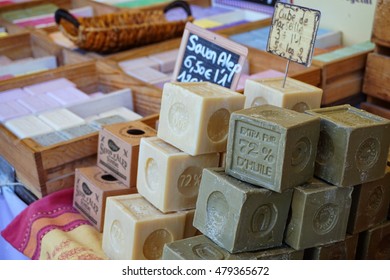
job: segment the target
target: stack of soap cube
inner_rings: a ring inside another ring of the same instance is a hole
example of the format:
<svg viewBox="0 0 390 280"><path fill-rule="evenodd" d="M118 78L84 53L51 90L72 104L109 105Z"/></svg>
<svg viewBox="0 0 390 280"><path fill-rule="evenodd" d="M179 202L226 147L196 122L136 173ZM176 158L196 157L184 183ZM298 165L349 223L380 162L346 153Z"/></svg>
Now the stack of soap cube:
<svg viewBox="0 0 390 280"><path fill-rule="evenodd" d="M161 259L164 244L194 236L197 232L192 223L203 169L209 167L219 167L219 153L226 151L228 123L231 114L235 111L243 108L245 96L211 83L166 83L163 92L157 137L142 138L140 142L136 186L139 194L108 198L107 204L106 219L103 234L103 249L110 259Z"/></svg>
<svg viewBox="0 0 390 280"><path fill-rule="evenodd" d="M306 111L306 113L321 118L321 127L314 175L341 189L352 189L350 214L346 218L341 211L342 207L336 208L334 204L329 204L318 212L318 218L314 219L313 228L322 236L330 234L340 220L344 220L348 235L345 241L356 239L358 235L359 241L356 255L357 259L388 259L389 255L386 251L389 247L388 239L390 232L390 223L386 220L389 206L390 194L390 171L387 166L390 137L390 121L348 105L343 105ZM296 228L296 222L289 227L293 233ZM291 240L295 239L295 234L291 233Z"/></svg>
<svg viewBox="0 0 390 280"><path fill-rule="evenodd" d="M319 118L270 105L265 105L234 112L230 118L229 134L225 168L211 169L204 169L195 212L194 226L205 235L201 245L196 245L201 241L187 242L210 252L220 252L212 255L230 259L291 258L303 259L303 251L295 250L283 244L284 232L288 217L293 190L292 188L308 180L313 176L315 155L319 133ZM174 243L166 245L164 253L166 258L183 259L202 259L209 256L202 256L201 251L194 248L190 254L180 251L182 247Z"/></svg>

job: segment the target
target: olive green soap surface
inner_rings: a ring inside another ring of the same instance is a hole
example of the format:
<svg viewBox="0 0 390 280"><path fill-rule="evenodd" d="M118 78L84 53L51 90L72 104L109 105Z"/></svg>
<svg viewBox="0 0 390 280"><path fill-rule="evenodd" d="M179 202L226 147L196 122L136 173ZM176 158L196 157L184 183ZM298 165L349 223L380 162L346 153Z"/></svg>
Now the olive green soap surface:
<svg viewBox="0 0 390 280"><path fill-rule="evenodd" d="M377 225L385 220L388 214L388 209L390 201L390 167L388 167L385 176L379 179L359 185L355 186L352 195L352 202L347 231L352 234L359 233L369 229Z"/></svg>
<svg viewBox="0 0 390 280"><path fill-rule="evenodd" d="M309 182L301 186L294 188L294 191L291 206L291 216L288 223L284 240L288 245L297 250L305 249L335 242L341 241L345 238L348 219L350 211L352 187L346 187L342 188L330 185L318 179L314 179Z"/></svg>
<svg viewBox="0 0 390 280"><path fill-rule="evenodd" d="M347 105L308 110L305 113L321 118L320 133L314 175L334 185L341 186L352 186L378 179L384 176L390 140L390 120L377 116L360 109Z"/></svg>
<svg viewBox="0 0 390 280"><path fill-rule="evenodd" d="M284 231L291 202L292 190L287 190L282 193L278 193L243 182L226 174L222 168L208 168L203 170L202 178L200 186L195 210L194 225L197 229L219 246L232 253L252 251L274 247L282 245Z"/></svg>
<svg viewBox="0 0 390 280"><path fill-rule="evenodd" d="M311 116L291 110L270 105L261 105L261 106L240 110L233 113L230 120L226 165L226 172L230 175L246 182L278 192L297 186L313 177L315 160L320 128L320 118Z"/></svg>
<svg viewBox="0 0 390 280"><path fill-rule="evenodd" d="M199 235L197 236L175 241L171 243L165 244L162 257L163 260L261 260L299 260L303 259L303 251L297 251L287 246L283 246L269 249L252 252L231 254L227 251L217 245L210 239L203 235Z"/></svg>

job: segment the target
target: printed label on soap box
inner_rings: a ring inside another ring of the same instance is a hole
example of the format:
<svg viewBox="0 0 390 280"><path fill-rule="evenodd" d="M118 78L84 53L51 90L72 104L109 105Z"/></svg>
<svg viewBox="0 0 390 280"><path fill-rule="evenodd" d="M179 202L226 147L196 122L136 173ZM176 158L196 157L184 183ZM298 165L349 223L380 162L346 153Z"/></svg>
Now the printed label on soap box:
<svg viewBox="0 0 390 280"><path fill-rule="evenodd" d="M271 53L292 61L309 67L311 64L315 41L319 25L321 15L320 11L286 3L277 2L275 6L273 17L266 50Z"/></svg>
<svg viewBox="0 0 390 280"><path fill-rule="evenodd" d="M98 193L96 187L87 180L81 176L77 176L76 181L74 197L74 205L92 224L98 228L102 227L101 226L102 208L102 203L101 193Z"/></svg>
<svg viewBox="0 0 390 280"><path fill-rule="evenodd" d="M230 89L235 90L237 86L248 52L247 48L224 37L202 28L191 23L187 23L183 36L177 60L173 74L173 81L186 82L198 82L207 81Z"/></svg>
<svg viewBox="0 0 390 280"><path fill-rule="evenodd" d="M138 158L140 139L144 137L156 136L156 131L148 126L140 122L133 122L133 125L125 124L118 124L106 127L101 130L99 134L98 155L98 161L97 165L123 183L129 188L135 186L136 181Z"/></svg>
<svg viewBox="0 0 390 280"><path fill-rule="evenodd" d="M98 166L99 166L110 173L119 180L129 186L130 180L129 178L131 169L132 147L130 144L125 143L118 138L108 134L101 131L100 136L99 142L98 161Z"/></svg>

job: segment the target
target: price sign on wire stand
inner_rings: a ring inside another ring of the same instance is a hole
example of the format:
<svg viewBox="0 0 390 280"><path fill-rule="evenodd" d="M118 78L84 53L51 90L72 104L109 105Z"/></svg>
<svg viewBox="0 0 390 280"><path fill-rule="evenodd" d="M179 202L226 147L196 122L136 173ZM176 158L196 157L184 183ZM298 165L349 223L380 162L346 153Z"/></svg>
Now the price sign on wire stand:
<svg viewBox="0 0 390 280"><path fill-rule="evenodd" d="M248 49L241 45L212 32L197 26L191 23L187 23L184 31L178 56L173 75L173 81L186 82L196 82L207 81L234 90L236 89L240 75L248 53Z"/></svg>
<svg viewBox="0 0 390 280"><path fill-rule="evenodd" d="M288 60L283 85L284 86L288 71L290 61L292 61L303 65L309 67L311 64L315 41L319 25L321 15L320 11L286 3L276 2L272 22L267 45L267 52L280 56Z"/></svg>

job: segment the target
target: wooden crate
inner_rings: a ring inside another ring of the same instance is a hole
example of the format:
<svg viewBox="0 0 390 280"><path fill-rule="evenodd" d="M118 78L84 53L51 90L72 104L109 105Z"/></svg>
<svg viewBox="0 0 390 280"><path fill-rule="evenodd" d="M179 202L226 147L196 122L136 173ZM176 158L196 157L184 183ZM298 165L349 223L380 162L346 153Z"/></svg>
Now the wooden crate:
<svg viewBox="0 0 390 280"><path fill-rule="evenodd" d="M367 101L362 103L361 104L361 108L369 112L385 118L390 119L390 103L380 99L368 96Z"/></svg>
<svg viewBox="0 0 390 280"><path fill-rule="evenodd" d="M37 196L41 197L60 189L73 186L74 168L96 164L96 158L98 138L98 132L89 135L60 143L52 146L42 147L30 138L20 140L5 127L0 125L0 155L6 159L15 168L18 179ZM139 112L137 102L138 98L149 90L145 85L136 84L120 72L100 61L94 61L65 66L61 68L23 77L14 78L7 81L0 82L0 91L22 87L62 77L69 79L76 84L79 89L87 93L92 93L98 91L109 92L124 88L132 88L136 111L144 116L143 122L154 127L157 120L157 115L153 109L153 98L149 102L150 107Z"/></svg>
<svg viewBox="0 0 390 280"><path fill-rule="evenodd" d="M371 37L371 41L378 45L390 47L390 28L389 30L390 22L389 14L390 8L390 1L388 0L381 0L383 1L378 1L375 11L372 32Z"/></svg>
<svg viewBox="0 0 390 280"><path fill-rule="evenodd" d="M368 54L372 52L372 50L362 50L360 52L327 62L320 61L314 57L312 63L315 66L319 67L321 70L321 82L320 86L323 90L322 106L328 105L349 97L358 94L362 91L365 68Z"/></svg>
<svg viewBox="0 0 390 280"><path fill-rule="evenodd" d="M263 51L254 48L248 47L249 51L248 55L250 72L254 73L271 69L279 71L284 73L287 65L287 60L276 55ZM306 67L297 63L291 62L289 67L288 76L290 77L315 86L320 86L321 76L321 70L319 67L315 66Z"/></svg>
<svg viewBox="0 0 390 280"><path fill-rule="evenodd" d="M17 60L31 57L36 58L48 56L55 56L57 61L57 66L62 66L67 64L78 63L84 60L78 59L69 59L66 54L63 48L55 44L45 35L38 32L24 32L24 33L6 36L7 37L0 38L0 55L6 56L12 60Z"/></svg>
<svg viewBox="0 0 390 280"><path fill-rule="evenodd" d="M375 53L368 54L368 57L365 72L363 87L363 92L370 96L390 102L390 56L387 56Z"/></svg>

